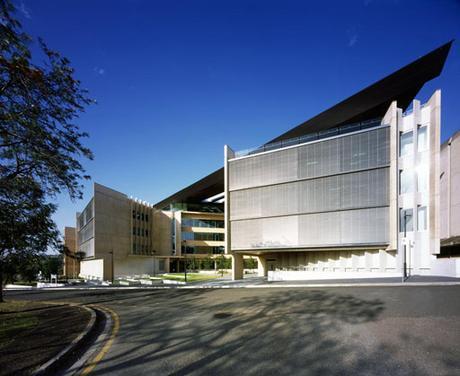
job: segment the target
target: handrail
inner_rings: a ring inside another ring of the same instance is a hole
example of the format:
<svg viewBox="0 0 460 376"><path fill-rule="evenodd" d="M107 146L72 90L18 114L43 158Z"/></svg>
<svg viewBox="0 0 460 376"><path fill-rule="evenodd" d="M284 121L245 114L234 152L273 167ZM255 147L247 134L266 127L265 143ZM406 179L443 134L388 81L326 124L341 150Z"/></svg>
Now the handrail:
<svg viewBox="0 0 460 376"><path fill-rule="evenodd" d="M235 152L235 158L251 155L295 145L318 140L338 135L340 135L377 126L381 124L381 118L373 119L361 122L353 123L342 126L329 129L322 131L310 133L297 137L266 144L259 147L247 149Z"/></svg>

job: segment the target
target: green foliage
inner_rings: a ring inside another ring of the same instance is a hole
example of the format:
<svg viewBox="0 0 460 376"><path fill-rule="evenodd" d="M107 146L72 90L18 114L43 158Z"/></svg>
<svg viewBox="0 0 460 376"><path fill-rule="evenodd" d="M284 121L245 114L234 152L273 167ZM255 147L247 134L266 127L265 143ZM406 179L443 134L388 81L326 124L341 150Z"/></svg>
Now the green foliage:
<svg viewBox="0 0 460 376"><path fill-rule="evenodd" d="M186 259L187 270L198 270L199 268L199 261L194 257L190 257Z"/></svg>
<svg viewBox="0 0 460 376"><path fill-rule="evenodd" d="M62 256L60 255L42 255L40 258L40 270L45 278L49 279L52 273L58 275L62 274Z"/></svg>
<svg viewBox="0 0 460 376"><path fill-rule="evenodd" d="M46 254L40 255L36 254L16 253L12 253L7 256L4 263L3 273L5 283L24 282L29 282L36 281L40 271L44 278L48 280L51 274L61 275L62 269L62 255L52 255Z"/></svg>
<svg viewBox="0 0 460 376"><path fill-rule="evenodd" d="M257 260L255 258L251 257L243 260L245 270L246 269L251 269L253 270L257 268L258 267Z"/></svg>
<svg viewBox="0 0 460 376"><path fill-rule="evenodd" d="M2 271L14 255L30 259L56 245L59 234L51 217L57 207L48 200L58 194L66 191L71 199L80 198L82 194L81 179L88 178L80 162L82 158L93 158L91 151L83 145L81 139L88 136L73 122L92 100L88 98L86 90L82 89L79 81L74 78L74 70L70 65L69 60L50 48L41 40L37 40L42 56L32 56L29 46L34 40L22 31L20 23L13 17L15 9L10 0L0 0L0 282L3 281ZM37 65L35 61L44 61L43 65ZM0 286L0 301L2 301L2 291Z"/></svg>
<svg viewBox="0 0 460 376"><path fill-rule="evenodd" d="M36 255L32 255L28 257L23 254L10 254L7 258L4 264L4 278L6 283L11 283L20 281L23 282L31 282L36 280L38 272L40 271L40 260Z"/></svg>
<svg viewBox="0 0 460 376"><path fill-rule="evenodd" d="M212 258L208 257L201 259L200 269L205 270L213 270L214 268L214 262Z"/></svg>
<svg viewBox="0 0 460 376"><path fill-rule="evenodd" d="M0 187L0 267L11 276L11 264L17 268L17 264L24 264L24 268L29 268L22 271L26 275L30 275L32 269L29 264L37 261L37 255L44 252L51 246L56 245L56 240L59 234L54 223L50 218L56 207L52 204L46 203L44 193L32 179L24 179L20 182L18 179L14 179L16 184L9 184L7 191L2 185Z"/></svg>
<svg viewBox="0 0 460 376"><path fill-rule="evenodd" d="M86 95L86 91L80 88L80 82L73 77L74 71L70 64L69 60L47 47L43 41L39 39L39 45L47 63L43 67L32 63L32 56L28 46L31 38L22 32L20 23L11 17L12 6L8 1L0 0L0 41L1 46L0 63L0 178L2 184L8 184L18 178L29 177L38 182L45 193L53 195L66 190L72 198L81 197L81 189L80 178L84 177L84 169L76 157L92 157L91 151L82 145L81 138L88 136L72 122L91 101Z"/></svg>
<svg viewBox="0 0 460 376"><path fill-rule="evenodd" d="M217 267L223 277L224 271L224 270L233 268L232 267L232 260L231 258L227 258L223 255L222 255L216 259Z"/></svg>

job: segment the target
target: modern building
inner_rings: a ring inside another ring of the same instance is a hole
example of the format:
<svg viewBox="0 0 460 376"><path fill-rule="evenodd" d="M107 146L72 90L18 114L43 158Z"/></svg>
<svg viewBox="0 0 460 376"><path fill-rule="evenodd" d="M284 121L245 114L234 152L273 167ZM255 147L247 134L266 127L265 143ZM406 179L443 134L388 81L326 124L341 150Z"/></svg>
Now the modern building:
<svg viewBox="0 0 460 376"><path fill-rule="evenodd" d="M63 273L65 277L70 278L78 278L80 271L80 263L76 255L77 247L76 235L77 237L76 228L74 227L65 227L64 232L64 245L67 249L67 251L64 255L63 260Z"/></svg>
<svg viewBox="0 0 460 376"><path fill-rule="evenodd" d="M440 149L440 91L436 91L423 107L415 100L410 111L405 113L393 102L382 119L372 120L345 125L267 146L264 151L236 154L227 147L226 186L228 249L236 260L246 254L258 255L270 279L341 278L400 276L406 266L407 274L443 274L442 267L436 256L440 254L440 197L439 193ZM242 278L241 262L235 262L234 278Z"/></svg>
<svg viewBox="0 0 460 376"><path fill-rule="evenodd" d="M85 255L81 263L80 276L87 279L108 280L119 277L149 275L166 272L183 270L184 253L193 254L193 257L211 257L224 252L222 204L209 203L171 206L168 210L157 209L147 202L131 198L126 195L99 184L95 183L93 196L82 212L77 214L77 250Z"/></svg>
<svg viewBox="0 0 460 376"><path fill-rule="evenodd" d="M88 255L81 265L81 275L107 279L111 275L148 274L158 271L180 271L182 257L188 253L198 257L224 253L233 259L233 279L243 278L243 257L257 257L259 274L273 280L336 278L382 277L420 274L460 276L460 264L457 259L460 230L458 189L459 181L457 135L440 147L441 111L441 91L437 90L425 104L414 99L424 84L440 75L452 44L449 42L263 145L249 151L235 152L229 147L225 147L224 167L153 205L148 205L96 184L95 193L86 210L78 216L78 249ZM152 258L163 262L153 267Z"/></svg>
<svg viewBox="0 0 460 376"><path fill-rule="evenodd" d="M451 138L441 145L441 150L440 159L441 163L440 196L441 207L440 212L441 234L441 257L456 259L456 270L460 270L460 131L457 131Z"/></svg>
<svg viewBox="0 0 460 376"><path fill-rule="evenodd" d="M226 146L225 154L226 251L234 256L233 275L235 279L242 278L242 255L253 254L258 256L261 273L273 280L379 277L409 275L439 275L460 276L460 264L456 259L446 260L441 248L441 228L460 228L452 214L459 203L448 195L440 196L441 163L440 159L441 93L438 89L423 106L417 99L409 106L407 93L402 92L389 102L384 112L382 106L386 95L396 84L411 86L416 75L434 69L428 77L432 78L440 73L451 44L447 44L321 114L306 128L304 124L285 134L293 138L280 137L260 148L238 153ZM457 177L455 168L446 163L445 188L450 193ZM444 159L451 162L455 150L451 142L443 149ZM455 232L447 232L443 244L456 243ZM341 122L344 111L347 117L354 112L352 121ZM332 119L330 123L322 122L324 118ZM441 221L442 206L446 213Z"/></svg>

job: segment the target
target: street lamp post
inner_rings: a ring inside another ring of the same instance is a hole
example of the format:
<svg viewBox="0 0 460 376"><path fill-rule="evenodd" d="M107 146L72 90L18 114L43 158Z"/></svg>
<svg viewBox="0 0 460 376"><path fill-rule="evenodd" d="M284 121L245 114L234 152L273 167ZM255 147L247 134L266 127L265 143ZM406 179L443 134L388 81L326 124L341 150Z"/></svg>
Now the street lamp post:
<svg viewBox="0 0 460 376"><path fill-rule="evenodd" d="M113 286L114 280L114 259L113 248L109 253L111 256L111 282Z"/></svg>
<svg viewBox="0 0 460 376"><path fill-rule="evenodd" d="M184 276L185 284L187 281L187 259L186 244L186 240L183 241L184 247Z"/></svg>
<svg viewBox="0 0 460 376"><path fill-rule="evenodd" d="M404 212L404 235L403 254L403 273L402 282L406 282L405 281L407 278L407 270L406 253L407 237L406 239L407 231L406 227L407 225L407 214L405 209Z"/></svg>
<svg viewBox="0 0 460 376"><path fill-rule="evenodd" d="M156 274L155 271L155 255L156 251L154 250L152 250L152 254L153 266L153 276L154 278Z"/></svg>

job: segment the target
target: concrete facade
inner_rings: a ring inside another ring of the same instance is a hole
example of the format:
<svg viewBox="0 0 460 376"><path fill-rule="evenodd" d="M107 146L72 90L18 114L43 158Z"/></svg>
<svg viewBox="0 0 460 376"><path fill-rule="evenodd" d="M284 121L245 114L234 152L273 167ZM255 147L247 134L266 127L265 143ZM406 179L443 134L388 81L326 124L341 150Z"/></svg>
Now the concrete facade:
<svg viewBox="0 0 460 376"><path fill-rule="evenodd" d="M212 256L223 253L224 243L224 232L223 213L206 213L183 210L160 211L144 201L131 198L124 194L99 184L95 183L93 196L83 211L77 214L77 241L76 248L86 255L81 263L80 277L87 279L104 280L110 281L117 278L147 275L169 272L171 268L177 271L181 269L185 252L199 258Z"/></svg>
<svg viewBox="0 0 460 376"><path fill-rule="evenodd" d="M440 158L441 162L440 197L440 208L441 232L440 234L442 249L457 249L460 244L460 153L460 131L458 131L441 146Z"/></svg>
<svg viewBox="0 0 460 376"><path fill-rule="evenodd" d="M458 131L446 142L441 147L441 208L441 238L444 242L460 236L460 163L457 162L460 161L460 131Z"/></svg>
<svg viewBox="0 0 460 376"><path fill-rule="evenodd" d="M87 279L112 280L113 278L132 275L153 274L154 270L154 263L153 256L167 255L167 249L159 248L157 253L153 238L154 208L144 202L130 198L124 194L95 183L93 197L83 212L77 214L78 247L80 251L85 253L85 257L81 263L80 276ZM158 270L159 263L155 263Z"/></svg>
<svg viewBox="0 0 460 376"><path fill-rule="evenodd" d="M352 124L344 130L339 128L336 135L302 143L298 141L291 146L277 146L268 151L239 154L225 147L226 244L226 252L234 257L233 279L242 278L240 261L243 255L258 255L261 274L267 274L270 280L392 277L405 275L459 275L455 260L450 263L437 257L440 253L440 124L441 94L438 89L424 106L414 99L411 110L404 114L394 101L380 122L355 131ZM351 165L347 158L351 151Z"/></svg>
<svg viewBox="0 0 460 376"><path fill-rule="evenodd" d="M70 278L78 278L80 271L80 263L78 259L75 255L77 248L77 233L75 227L65 227L64 232L64 245L69 253L64 255L63 262L63 273L65 277Z"/></svg>

